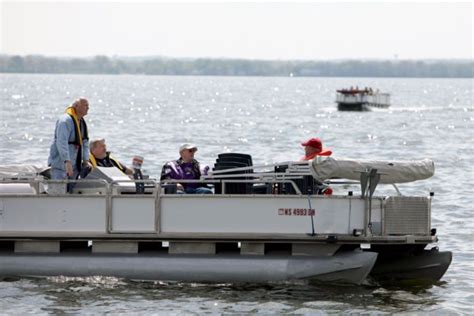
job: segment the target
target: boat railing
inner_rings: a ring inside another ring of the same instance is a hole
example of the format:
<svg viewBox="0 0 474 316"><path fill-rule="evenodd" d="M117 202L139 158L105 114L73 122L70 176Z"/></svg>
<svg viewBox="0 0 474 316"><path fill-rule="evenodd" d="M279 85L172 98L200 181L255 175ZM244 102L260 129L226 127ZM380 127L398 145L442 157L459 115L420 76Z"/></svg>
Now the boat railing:
<svg viewBox="0 0 474 316"><path fill-rule="evenodd" d="M211 178L207 178L199 180L162 180L161 185L165 184L190 183L213 184L222 184L222 190L221 194L226 194L226 186L231 183L240 183L259 184L264 182L270 184L283 183L287 183L291 185L297 194L302 194L301 191L293 180L301 178L302 177L295 177L292 179L287 178L283 179L268 178L266 179L259 177L255 179L237 179L235 178L251 177L256 175L248 174L234 174L236 175L218 176Z"/></svg>
<svg viewBox="0 0 474 316"><path fill-rule="evenodd" d="M300 168L304 168L309 171L309 165L308 161L284 161L286 162L281 162L270 164L254 165L245 167L233 168L221 170L209 171L209 174L203 177L211 177L216 175L225 174L232 172L233 173L243 171L263 170L261 173L266 172L264 173L273 172L268 169L274 170L275 167L280 167L284 166L288 167L288 171L293 170Z"/></svg>
<svg viewBox="0 0 474 316"><path fill-rule="evenodd" d="M65 186L72 183L82 185L86 184L93 185L89 188L85 188L77 189L78 185L74 190L74 193L83 194L108 194L108 192L116 194L127 194L139 193L154 194L155 191L165 195L167 187L180 183L200 183L213 185L220 184L222 188L221 194L226 194L227 190L227 186L231 183L264 184L271 186L277 184L289 184L292 188L295 194L299 195L308 193L302 191L296 182L306 177L312 177L308 162L301 162L287 162L254 166L213 171L197 180L167 180L159 181L155 179L134 180L134 179L107 181L103 179L56 180L50 180L46 179L41 176L28 178L0 178L0 184L24 184L23 190L16 190L22 194L34 194L47 193L50 195L59 195L66 194ZM360 181L341 179L329 179L323 182L326 185L362 185ZM281 167L282 166L288 167L283 172L268 171L269 168ZM55 185L62 185L64 189L54 190L50 189ZM395 189L398 196L402 195L396 184L391 184ZM141 186L147 189L140 191L135 189ZM257 169L266 169L266 171L254 171ZM0 194L9 192L0 190Z"/></svg>
<svg viewBox="0 0 474 316"><path fill-rule="evenodd" d="M363 94L359 93L355 94L347 94L337 93L336 98L336 102L339 103L374 103L389 104L390 102L390 94L388 93Z"/></svg>
<svg viewBox="0 0 474 316"><path fill-rule="evenodd" d="M361 103L368 102L368 95L356 94L352 95L348 95L340 94L338 93L336 97L336 102L347 103Z"/></svg>
<svg viewBox="0 0 474 316"><path fill-rule="evenodd" d="M206 179L224 179L233 178L252 177L263 182L275 180L294 180L301 179L304 177L312 177L309 163L306 161L289 161L278 163L236 168L213 171L201 178ZM342 179L329 179L323 182L327 185L361 185L361 191L363 196L366 188L362 188L362 181ZM268 168L282 167L283 166L287 167L284 171L278 172L272 171L268 171ZM395 183L391 183L398 196L402 195L399 189ZM254 172L255 169L267 169L267 171ZM367 171L365 170L360 170L361 175ZM253 171L250 173L244 173L247 171Z"/></svg>
<svg viewBox="0 0 474 316"><path fill-rule="evenodd" d="M18 194L39 194L48 193L48 195L61 195L65 194L67 184L87 183L92 184L96 184L100 187L104 188L106 191L110 191L110 183L103 179L76 179L78 180L70 179L58 180L46 179L41 176L40 177L28 178L0 178L0 184L18 185L25 184L25 186L21 187L12 187L12 192L2 192L0 189L0 194L5 193L9 194L14 193L15 189ZM64 193L60 193L61 189L53 189L51 188L56 185L59 188L64 188Z"/></svg>
<svg viewBox="0 0 474 316"><path fill-rule="evenodd" d="M278 183L289 183L299 195L301 192L296 184L293 180L302 178L298 175L291 178L278 179L273 176L266 175L238 174L235 175L217 176L215 178L199 179L194 180L190 179L175 180L173 179L158 181L154 179L137 180L133 179L127 180L116 180L109 182L103 179L82 179L74 180L70 179L60 180L50 180L42 178L20 179L13 178L11 179L0 179L0 184L26 184L21 192L19 187L12 188L23 194L38 194L47 193L54 196L67 194L65 188L67 184L96 184L88 190L84 188L75 191L74 193L85 195L95 194L120 194L135 193L136 184L143 184L147 190L146 193L151 194L155 194L164 193L163 189L169 184L186 183L216 184L222 184L223 188L222 194L225 194L225 188L228 183L260 183L264 182L269 184ZM61 193L59 189L51 190L51 185L59 184L65 189ZM252 177L255 176L255 179L235 179L245 177ZM0 194L10 194L14 192L0 192Z"/></svg>
<svg viewBox="0 0 474 316"><path fill-rule="evenodd" d="M305 172L301 171L302 172L280 173L276 172L270 173L256 173L250 174L246 173L236 174L227 174L229 175L221 174L212 176L212 179L225 179L234 178L251 177L255 177L255 182L285 182L288 180L296 180L301 179L305 176L313 176L309 171ZM361 182L356 180L336 179L325 180L323 184L332 185L361 185ZM398 187L395 183L389 183L395 190L398 196L402 196L402 194ZM242 182L245 180L235 181L236 182ZM180 182L178 179L176 182ZM301 190L297 190L298 192Z"/></svg>
<svg viewBox="0 0 474 316"><path fill-rule="evenodd" d="M41 198L37 200L26 199L22 202L32 206L37 205L55 205L47 198L70 199L78 199L81 194L58 193L51 194L45 190L30 190L34 187L38 188L45 185L75 183L90 183L101 187L104 193L95 193L91 190L82 194L88 202L104 208L107 233L114 233L135 232L127 226L130 211L138 211L156 221L152 227L143 220L141 233L159 232L162 209L162 198L172 197L163 191L165 185L175 183L207 183L222 186L221 194L216 194L210 200L194 195L187 195L188 198L198 198L201 211L208 210L205 206L215 199L227 199L232 196L232 192L227 192L227 186L236 183L258 184L264 182L271 185L269 188L273 189L275 184L289 184L294 190L294 195L305 198L306 192L302 192L295 180L301 176L282 178L276 178L277 174L266 175L259 174L260 178L245 178L252 174L243 173L236 175L228 175L233 177L240 176L241 178L185 180L172 180L158 181L154 179L140 180L118 180L110 182L101 179L87 180L47 180L39 178L25 179L0 179L0 185L9 184L26 185L31 189L19 193L0 191L0 205L11 205L3 201L26 196ZM373 197L370 193L370 183L375 184L374 179L369 178L368 192L363 196L357 197L349 195L334 195L333 200L323 196L312 195L313 203L318 203L318 210L333 205L344 205L354 211L355 204L359 206L363 220L358 228L362 229L363 236L430 235L430 222L431 206L430 197L394 196ZM148 187L143 194L136 194L133 189L138 182ZM331 184L354 184L358 182L339 179L330 181ZM229 205L237 211L241 200L228 200ZM167 201L167 205L179 203L181 195L174 194L173 202ZM269 195L279 194L272 190L267 195L260 194L259 197L272 199ZM331 212L341 212L345 214L345 209L334 208ZM279 196L283 200L289 196L284 193ZM25 212L30 208L22 206L21 212ZM273 203L269 203L266 207L270 209ZM351 221L351 215L346 220ZM91 213L87 216L95 216ZM351 233L350 229L345 233Z"/></svg>

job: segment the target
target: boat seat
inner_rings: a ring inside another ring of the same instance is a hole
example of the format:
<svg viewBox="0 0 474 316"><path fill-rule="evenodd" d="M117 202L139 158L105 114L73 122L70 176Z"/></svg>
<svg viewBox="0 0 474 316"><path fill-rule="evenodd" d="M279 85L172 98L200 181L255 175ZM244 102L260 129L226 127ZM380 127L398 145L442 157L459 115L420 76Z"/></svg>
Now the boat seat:
<svg viewBox="0 0 474 316"><path fill-rule="evenodd" d="M144 183L132 183L130 177L122 172L118 168L112 167L103 167L97 166L90 171L84 179L87 180L103 180L108 183L114 182L112 188L115 193L124 194L137 194L135 193L143 194L147 192L149 193L153 191L154 186L145 186ZM99 181L95 182L78 181L74 186L73 193L77 193L88 194L92 193L99 194L103 194L106 192L106 188L105 184ZM140 180L144 179L145 175L140 175L141 179L136 178L134 179Z"/></svg>
<svg viewBox="0 0 474 316"><path fill-rule="evenodd" d="M245 165L243 166L252 166L252 162L249 160L244 158L236 157L236 158L229 159L231 158L218 158L216 159L216 163L241 163Z"/></svg>
<svg viewBox="0 0 474 316"><path fill-rule="evenodd" d="M176 194L177 192L177 184L175 183L164 183L166 184L161 184L161 188L163 189L165 194Z"/></svg>
<svg viewBox="0 0 474 316"><path fill-rule="evenodd" d="M309 175L302 175L300 179L292 179L303 195L304 194L320 194L321 187L321 183L313 178L313 176L308 174ZM283 165L275 167L275 173L286 173L290 175L293 173L301 174L302 173L309 173L309 166L306 164L296 164L292 165ZM296 194L294 187L289 183L284 183L276 187L276 194Z"/></svg>
<svg viewBox="0 0 474 316"><path fill-rule="evenodd" d="M224 154L219 154L214 166L213 171L233 169L247 167L252 166L252 159L250 155L237 153L222 153ZM225 194L252 194L252 187L253 187L251 183L227 183ZM229 172L225 174L231 175L240 174L253 173L253 170L246 170L244 171ZM215 185L215 193L218 194L222 193L222 185L219 183ZM228 180L242 180L253 179L249 177L241 177L235 178L229 177ZM221 180L226 180L225 176L223 179Z"/></svg>
<svg viewBox="0 0 474 316"><path fill-rule="evenodd" d="M247 154L235 153L222 153L218 155L218 159L220 159L220 161L235 161L244 160L248 162L248 166L252 166L253 165L251 156Z"/></svg>
<svg viewBox="0 0 474 316"><path fill-rule="evenodd" d="M251 194L251 189L252 183L227 183L225 193L228 194ZM213 171L234 169L238 168L245 167L245 165L239 164L233 163L235 164L227 163L217 163L213 169ZM215 186L215 193L217 194L222 193L222 185L218 182ZM233 177L225 178L225 177L221 180L245 180L250 178L242 177ZM249 171L241 172L243 171L236 171L234 172L227 172L226 175L232 175L245 173L249 173Z"/></svg>

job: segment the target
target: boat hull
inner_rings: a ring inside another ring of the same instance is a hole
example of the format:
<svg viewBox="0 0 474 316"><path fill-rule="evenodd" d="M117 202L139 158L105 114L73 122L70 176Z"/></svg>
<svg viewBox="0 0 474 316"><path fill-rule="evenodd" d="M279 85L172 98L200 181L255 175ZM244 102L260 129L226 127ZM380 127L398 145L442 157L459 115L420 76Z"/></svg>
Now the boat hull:
<svg viewBox="0 0 474 316"><path fill-rule="evenodd" d="M339 103L337 104L339 112L340 111L370 111L373 109L385 109L389 107L389 104L369 103Z"/></svg>
<svg viewBox="0 0 474 316"><path fill-rule="evenodd" d="M247 282L258 283L301 280L320 282L359 284L364 281L375 263L378 254L371 252L351 251L329 256L260 256L226 255L188 255L142 254L131 255L117 254L25 254L5 253L0 255L0 276L69 276L80 277L100 275L131 279L195 282Z"/></svg>
<svg viewBox="0 0 474 316"><path fill-rule="evenodd" d="M381 281L393 281L416 280L436 281L440 280L449 267L452 260L452 252L440 252L436 250L424 250L423 252L416 254L393 256L386 257L380 256L373 269L370 274L370 276Z"/></svg>

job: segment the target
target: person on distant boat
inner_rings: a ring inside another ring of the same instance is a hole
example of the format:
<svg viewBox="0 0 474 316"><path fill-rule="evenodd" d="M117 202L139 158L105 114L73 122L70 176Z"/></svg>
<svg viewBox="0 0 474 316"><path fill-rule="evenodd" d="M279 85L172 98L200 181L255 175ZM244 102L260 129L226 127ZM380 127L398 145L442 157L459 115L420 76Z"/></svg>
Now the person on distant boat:
<svg viewBox="0 0 474 316"><path fill-rule="evenodd" d="M87 125L84 119L88 112L89 108L89 103L87 99L81 97L73 102L66 110L64 114L56 121L54 136L49 153L48 164L51 168L51 178L54 180L77 179L83 167L88 166L89 154L89 142ZM48 191L51 193L64 193L66 190L66 186L62 184L51 184ZM67 191L71 192L73 184L67 185Z"/></svg>
<svg viewBox="0 0 474 316"><path fill-rule="evenodd" d="M179 149L180 158L176 160L167 162L162 169L161 180L167 180L171 179L176 180L189 180L200 179L201 175L200 164L194 157L197 150L197 146L190 144L182 144ZM212 194L212 189L207 188L205 184L197 183L177 183L177 189L178 193L199 194Z"/></svg>
<svg viewBox="0 0 474 316"><path fill-rule="evenodd" d="M312 138L302 143L302 146L304 146L305 154L305 156L301 157L300 161L308 161L313 159L317 156L329 156L333 153L332 152L331 150L323 149L322 143L320 139L318 138Z"/></svg>
<svg viewBox="0 0 474 316"><path fill-rule="evenodd" d="M134 173L133 169L129 168L124 164L120 162L111 156L109 151L107 151L106 143L104 138L98 138L100 139L95 139L90 142L90 155L89 160L93 168L98 166L103 167L116 167L125 174L130 176Z"/></svg>

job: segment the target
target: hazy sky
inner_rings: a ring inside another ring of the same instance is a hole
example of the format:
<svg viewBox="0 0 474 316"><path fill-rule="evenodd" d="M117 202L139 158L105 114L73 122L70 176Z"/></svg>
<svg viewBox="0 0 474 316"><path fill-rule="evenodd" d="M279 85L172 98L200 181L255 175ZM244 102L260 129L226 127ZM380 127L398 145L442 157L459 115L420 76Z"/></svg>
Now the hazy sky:
<svg viewBox="0 0 474 316"><path fill-rule="evenodd" d="M68 1L46 2L8 1L0 0L1 35L0 52L8 54L39 54L59 56L89 56L99 54L129 56L160 55L174 57L226 57L268 59L288 59L397 58L404 59L433 58L472 58L473 48L473 2L415 3L405 2L363 2L271 3L266 1L257 3L242 2L172 3L154 2Z"/></svg>

